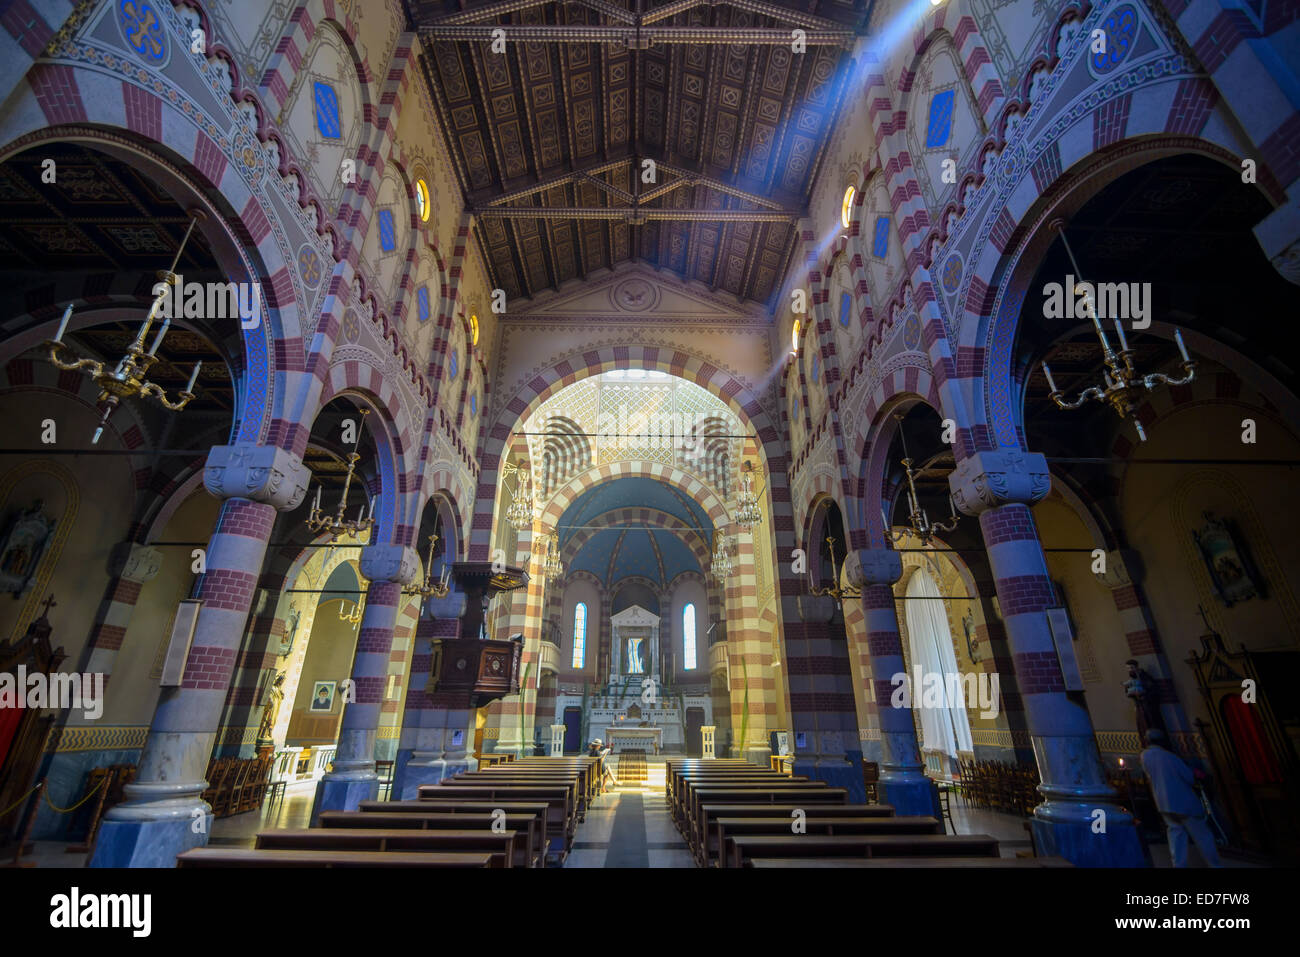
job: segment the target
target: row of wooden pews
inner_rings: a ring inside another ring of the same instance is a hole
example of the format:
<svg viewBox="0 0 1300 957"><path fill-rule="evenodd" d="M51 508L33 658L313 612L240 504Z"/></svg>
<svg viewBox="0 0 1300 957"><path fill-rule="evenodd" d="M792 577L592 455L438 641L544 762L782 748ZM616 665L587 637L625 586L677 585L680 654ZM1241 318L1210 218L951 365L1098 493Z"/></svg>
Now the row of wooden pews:
<svg viewBox="0 0 1300 957"><path fill-rule="evenodd" d="M888 804L849 805L847 790L801 776L761 768L741 759L669 759L665 764L669 809L698 864L707 867L921 866L1069 866L1059 859L1002 859L995 839L986 835L946 835L941 821L930 816L898 817Z"/></svg>
<svg viewBox="0 0 1300 957"><path fill-rule="evenodd" d="M419 801L362 801L357 811L322 811L317 828L260 831L254 849L198 848L177 856L179 867L544 867L549 860L562 863L568 852L576 825L601 788L600 758L536 758L501 763L421 788Z"/></svg>

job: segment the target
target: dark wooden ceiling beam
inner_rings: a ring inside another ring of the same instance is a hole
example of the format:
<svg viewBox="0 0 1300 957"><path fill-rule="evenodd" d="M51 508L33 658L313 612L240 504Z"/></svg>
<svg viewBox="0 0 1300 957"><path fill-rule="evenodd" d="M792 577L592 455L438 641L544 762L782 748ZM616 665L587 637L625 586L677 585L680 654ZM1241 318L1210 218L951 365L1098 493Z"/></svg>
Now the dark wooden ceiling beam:
<svg viewBox="0 0 1300 957"><path fill-rule="evenodd" d="M708 44L729 45L734 44L787 45L791 43L791 31L787 29L694 27L649 27L594 25L424 25L417 28L423 37L435 40L490 42L498 39L518 43L615 43L635 49L655 44ZM811 29L805 31L804 43L808 46L836 46L851 48L857 37L856 30L838 27L831 29Z"/></svg>
<svg viewBox="0 0 1300 957"><path fill-rule="evenodd" d="M818 16L760 0L714 0L678 0L648 11L639 19L642 24L656 23L699 7L729 6L748 12L767 16L808 29L820 29L827 30L841 28L841 24Z"/></svg>
<svg viewBox="0 0 1300 957"><path fill-rule="evenodd" d="M707 221L712 219L729 222L795 222L804 215L803 211L790 209L770 210L723 210L703 208L572 207L514 206L508 207L485 207L472 210L474 215L483 218L528 219L620 220L667 221Z"/></svg>

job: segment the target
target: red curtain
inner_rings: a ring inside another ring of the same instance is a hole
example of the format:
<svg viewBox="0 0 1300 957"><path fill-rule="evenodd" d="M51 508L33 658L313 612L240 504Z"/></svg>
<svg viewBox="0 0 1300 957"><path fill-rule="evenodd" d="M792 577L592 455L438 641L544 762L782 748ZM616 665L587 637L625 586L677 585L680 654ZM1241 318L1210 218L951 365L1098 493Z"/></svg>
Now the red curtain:
<svg viewBox="0 0 1300 957"><path fill-rule="evenodd" d="M3 770L13 741L24 713L24 709L20 706L14 707L0 707L0 770Z"/></svg>
<svg viewBox="0 0 1300 957"><path fill-rule="evenodd" d="M1221 700L1221 710L1239 761L1248 782L1253 785L1279 783L1281 779L1280 771L1254 707L1245 703L1238 694L1231 694Z"/></svg>

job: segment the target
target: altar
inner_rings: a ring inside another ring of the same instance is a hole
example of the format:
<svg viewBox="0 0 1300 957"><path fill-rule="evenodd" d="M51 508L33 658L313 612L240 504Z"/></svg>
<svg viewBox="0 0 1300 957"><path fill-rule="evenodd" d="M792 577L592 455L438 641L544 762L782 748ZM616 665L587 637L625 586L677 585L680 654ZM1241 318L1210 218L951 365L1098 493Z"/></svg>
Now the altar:
<svg viewBox="0 0 1300 957"><path fill-rule="evenodd" d="M642 750L648 755L661 753L663 728L654 726L610 726L605 729L605 742L616 754L626 750Z"/></svg>

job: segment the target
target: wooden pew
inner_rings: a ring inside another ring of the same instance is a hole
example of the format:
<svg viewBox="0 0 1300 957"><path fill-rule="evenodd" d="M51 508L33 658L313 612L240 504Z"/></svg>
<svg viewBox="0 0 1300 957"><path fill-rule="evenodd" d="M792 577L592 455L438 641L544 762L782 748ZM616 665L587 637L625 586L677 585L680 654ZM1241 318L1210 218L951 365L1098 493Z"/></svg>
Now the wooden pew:
<svg viewBox="0 0 1300 957"><path fill-rule="evenodd" d="M812 780L804 776L789 777L764 771L754 774L722 774L689 772L678 776L675 788L668 800L670 812L679 826L687 819L691 791L696 788L711 786L731 786L740 787L791 784L819 786L825 783Z"/></svg>
<svg viewBox="0 0 1300 957"><path fill-rule="evenodd" d="M729 837L721 857L721 867L742 867L746 858L815 857L863 857L900 858L909 856L998 858L998 841L987 835L801 835L787 834L783 835L741 835Z"/></svg>
<svg viewBox="0 0 1300 957"><path fill-rule="evenodd" d="M572 789L572 798L580 821L584 819L586 809L594 795L589 790L584 774L577 770L535 768L526 770L516 768L515 762L505 766L484 771L463 773L447 779L449 783L468 784L486 783L491 784L506 782L528 785L535 784L565 785Z"/></svg>
<svg viewBox="0 0 1300 957"><path fill-rule="evenodd" d="M513 867L515 860L516 831L510 830L498 833L488 829L456 830L375 829L369 828L307 828L258 832L255 846L256 850L299 850L409 852L485 852L491 854L491 867Z"/></svg>
<svg viewBox="0 0 1300 957"><path fill-rule="evenodd" d="M705 850L705 866L710 866L720 855L709 856L713 850L727 847L728 837L759 834L803 836L808 835L884 835L893 834L916 835L945 834L942 820L930 816L907 817L865 817L861 816L837 817L813 817L802 820L803 834L795 834L792 828L792 818L716 816L708 819L709 842Z"/></svg>
<svg viewBox="0 0 1300 957"><path fill-rule="evenodd" d="M312 867L335 868L343 867L390 868L485 868L490 867L493 855L487 852L439 853L391 853L375 851L273 850L202 847L181 853L177 858L178 867L236 868L287 867Z"/></svg>
<svg viewBox="0 0 1300 957"><path fill-rule="evenodd" d="M572 788L564 786L504 784L484 784L466 785L451 783L442 783L435 785L420 785L419 790L420 801L453 802L460 804L487 804L490 809L507 806L511 802L544 802L548 805L547 818L547 836L556 839L551 849L561 860L568 855L576 825L576 815L571 798Z"/></svg>
<svg viewBox="0 0 1300 957"><path fill-rule="evenodd" d="M705 804L772 804L776 803L802 805L806 803L843 805L849 801L847 789L829 787L824 781L788 784L737 785L692 787L687 796L685 830L688 835L688 843L701 847L707 835L703 826L701 806Z"/></svg>
<svg viewBox="0 0 1300 957"><path fill-rule="evenodd" d="M358 828L446 830L453 829L491 829L499 820L504 829L518 832L515 851L515 867L543 867L548 843L545 837L545 818L546 806L542 805L537 811L526 813L452 813L436 811L409 812L361 811L326 811L321 813L318 823L322 828Z"/></svg>
<svg viewBox="0 0 1300 957"><path fill-rule="evenodd" d="M788 826L795 810L803 811L806 821L812 821L824 817L876 820L892 818L895 812L891 805L872 804L860 805L836 804L750 804L706 804L701 807L701 822L707 838L707 846L701 848L697 860L704 866L715 866L720 853L714 822L720 817L777 820Z"/></svg>
<svg viewBox="0 0 1300 957"><path fill-rule="evenodd" d="M950 857L844 858L747 858L744 866L758 868L815 868L820 867L843 868L1054 868L1074 866L1068 861L1058 857L1007 858L974 857Z"/></svg>

